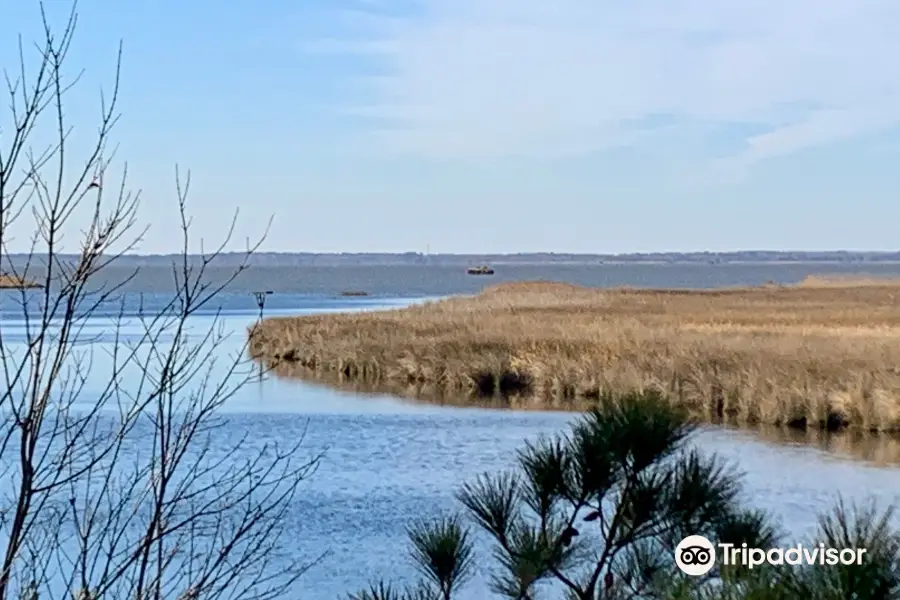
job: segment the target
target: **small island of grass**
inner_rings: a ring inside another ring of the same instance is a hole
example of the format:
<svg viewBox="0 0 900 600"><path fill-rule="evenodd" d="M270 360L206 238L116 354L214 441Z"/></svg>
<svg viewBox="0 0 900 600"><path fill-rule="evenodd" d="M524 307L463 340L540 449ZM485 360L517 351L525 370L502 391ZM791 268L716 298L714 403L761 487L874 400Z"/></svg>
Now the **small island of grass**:
<svg viewBox="0 0 900 600"><path fill-rule="evenodd" d="M812 278L796 286L777 285L721 290L594 289L554 283L513 283L490 287L477 296L452 298L395 311L268 318L249 329L251 355L269 365L289 364L314 376L326 375L357 383L388 384L408 390L410 396L438 393L454 397L507 398L512 405L551 409L581 409L606 393L656 388L703 420L809 428L900 431L900 283L892 281Z"/></svg>
<svg viewBox="0 0 900 600"><path fill-rule="evenodd" d="M9 274L0 274L0 289L39 289L43 287L42 285L33 281L27 280L21 277Z"/></svg>

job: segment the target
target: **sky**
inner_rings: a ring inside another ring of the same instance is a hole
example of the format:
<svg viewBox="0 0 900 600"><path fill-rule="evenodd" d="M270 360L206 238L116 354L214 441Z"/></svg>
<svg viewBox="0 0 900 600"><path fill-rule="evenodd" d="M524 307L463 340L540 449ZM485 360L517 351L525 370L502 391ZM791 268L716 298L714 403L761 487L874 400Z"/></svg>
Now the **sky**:
<svg viewBox="0 0 900 600"><path fill-rule="evenodd" d="M127 162L129 186L142 191L138 223L150 227L134 251L145 254L179 251L181 245L174 170L190 171L191 250L221 242L236 210L240 210L230 249L240 249L267 231L262 249L287 252L545 252L610 253L758 249L781 250L890 250L900 248L900 4L894 0L344 0L267 1L80 0L77 29L65 68L70 77L85 72L66 98L65 117L72 131L65 165L73 172L82 165L100 113L100 91L113 83L119 42L123 49L117 124L110 138L118 148L104 176L104 195L110 196ZM0 0L0 65L17 72L17 34L21 34L31 66L42 23L35 0ZM66 0L47 0L48 15L58 32L71 6ZM5 97L0 103L0 154L9 147L10 116ZM20 220L9 250L23 249L33 226ZM49 111L34 138L50 135L56 116ZM73 216L71 244L88 212Z"/></svg>

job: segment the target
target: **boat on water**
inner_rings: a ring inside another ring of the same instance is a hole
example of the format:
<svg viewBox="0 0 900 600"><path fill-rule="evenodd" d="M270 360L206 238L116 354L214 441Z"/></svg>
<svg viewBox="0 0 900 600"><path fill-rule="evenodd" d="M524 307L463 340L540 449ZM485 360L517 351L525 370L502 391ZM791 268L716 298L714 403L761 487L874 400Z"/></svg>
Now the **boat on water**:
<svg viewBox="0 0 900 600"><path fill-rule="evenodd" d="M467 268L467 274L472 275L493 275L494 271L491 267L484 265L473 267Z"/></svg>

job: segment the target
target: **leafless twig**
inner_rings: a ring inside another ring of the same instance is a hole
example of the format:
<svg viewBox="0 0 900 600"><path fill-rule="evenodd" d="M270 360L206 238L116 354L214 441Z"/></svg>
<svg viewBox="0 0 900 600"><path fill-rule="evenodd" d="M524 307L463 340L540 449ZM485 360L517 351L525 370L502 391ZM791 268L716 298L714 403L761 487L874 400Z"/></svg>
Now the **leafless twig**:
<svg viewBox="0 0 900 600"><path fill-rule="evenodd" d="M8 278L39 282L40 288L3 291L2 303L14 305L24 324L23 339L13 339L0 327L0 475L9 495L0 498L0 599L74 596L79 599L274 598L286 591L307 566L279 552L279 535L299 483L316 468L318 456L302 458L298 441L283 448L253 445L250 440L224 440L221 406L256 375L242 352L226 356L227 334L216 324L188 340L191 320L246 268L259 243L247 249L244 260L224 282L209 283L208 272L231 238L234 222L220 247L196 261L189 260L190 221L187 210L188 179L176 174L177 200L181 216L182 258L173 265L173 295L158 311L135 310L122 288L137 272L110 284L100 275L140 241L144 232L136 224L140 195L128 190L125 168L117 185L111 182L109 138L116 123L121 45L111 92L102 98L99 127L86 157L76 158L64 108L65 98L80 77L69 77L64 68L78 21L74 4L62 31L54 30L42 5L43 40L34 46L37 67L20 39L17 71L4 71L11 116L7 130L0 130L0 262ZM108 356L95 357L89 329L109 307L118 307L109 328L115 338ZM79 213L89 214L74 259L65 256L66 236ZM30 250L24 257L9 255L13 243L28 239ZM36 131L54 131L50 145L36 150ZM100 390L87 387L100 370L106 385ZM34 222L29 238L14 238L29 229L28 216ZM125 327L138 328L137 335L124 336Z"/></svg>

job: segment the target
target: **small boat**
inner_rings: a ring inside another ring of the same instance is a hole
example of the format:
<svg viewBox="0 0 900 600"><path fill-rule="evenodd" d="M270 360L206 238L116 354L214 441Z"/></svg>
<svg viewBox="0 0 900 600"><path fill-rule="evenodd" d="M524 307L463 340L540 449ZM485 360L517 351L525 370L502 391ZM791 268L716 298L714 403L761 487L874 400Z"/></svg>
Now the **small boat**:
<svg viewBox="0 0 900 600"><path fill-rule="evenodd" d="M346 290L341 292L341 296L350 297L359 297L368 296L368 292L357 290Z"/></svg>
<svg viewBox="0 0 900 600"><path fill-rule="evenodd" d="M467 274L472 275L494 275L494 270L488 266L482 265L480 266L472 267L467 269Z"/></svg>

